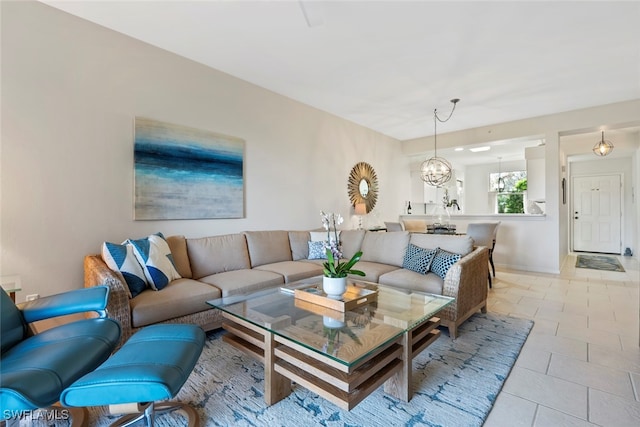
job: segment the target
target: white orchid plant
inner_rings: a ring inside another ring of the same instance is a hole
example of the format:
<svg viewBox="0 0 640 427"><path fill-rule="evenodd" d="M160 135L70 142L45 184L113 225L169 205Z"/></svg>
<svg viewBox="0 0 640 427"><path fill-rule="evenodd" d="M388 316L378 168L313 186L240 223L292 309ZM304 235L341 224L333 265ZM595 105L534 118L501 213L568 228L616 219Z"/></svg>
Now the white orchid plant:
<svg viewBox="0 0 640 427"><path fill-rule="evenodd" d="M340 214L332 213L326 213L321 211L321 215L323 227L327 230L327 239L325 243L327 262L323 263L323 272L325 277L336 278L340 278L347 277L348 273L360 276L365 276L364 272L352 268L360 259L362 255L361 251L357 252L348 262L342 262L341 244L338 235L337 226L343 223L343 218ZM330 237L333 232L333 239Z"/></svg>

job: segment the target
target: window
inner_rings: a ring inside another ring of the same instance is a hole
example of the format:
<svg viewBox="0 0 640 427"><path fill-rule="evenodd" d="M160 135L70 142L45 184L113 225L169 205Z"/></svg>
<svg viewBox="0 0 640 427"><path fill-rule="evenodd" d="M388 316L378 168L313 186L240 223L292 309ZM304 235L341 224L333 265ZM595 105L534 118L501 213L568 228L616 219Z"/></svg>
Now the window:
<svg viewBox="0 0 640 427"><path fill-rule="evenodd" d="M526 171L509 171L511 172L491 173L489 178L490 184L490 191L496 193L496 213L503 214L524 213L524 196L527 189L527 176ZM498 187L500 178L502 179L504 188L499 192Z"/></svg>

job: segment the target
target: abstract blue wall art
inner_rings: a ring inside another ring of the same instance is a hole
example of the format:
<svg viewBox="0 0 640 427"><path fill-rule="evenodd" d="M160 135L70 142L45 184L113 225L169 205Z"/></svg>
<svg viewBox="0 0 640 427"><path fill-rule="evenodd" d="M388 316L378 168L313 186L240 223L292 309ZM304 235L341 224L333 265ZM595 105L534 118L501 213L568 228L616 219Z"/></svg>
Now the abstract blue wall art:
<svg viewBox="0 0 640 427"><path fill-rule="evenodd" d="M136 117L135 122L134 161L134 220L237 218L244 218L244 141L238 138L226 136L207 131Z"/></svg>

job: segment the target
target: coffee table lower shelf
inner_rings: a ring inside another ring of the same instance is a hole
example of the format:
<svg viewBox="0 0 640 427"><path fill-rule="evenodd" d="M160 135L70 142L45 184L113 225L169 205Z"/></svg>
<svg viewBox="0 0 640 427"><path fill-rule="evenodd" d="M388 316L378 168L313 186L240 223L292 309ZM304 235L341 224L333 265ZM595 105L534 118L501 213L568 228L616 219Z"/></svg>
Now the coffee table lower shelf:
<svg viewBox="0 0 640 427"><path fill-rule="evenodd" d="M347 366L327 356L311 350L297 343L230 314L224 312L223 328L228 332L223 337L224 341L263 363L265 368L265 401L267 405L273 405L289 395L291 391L291 380L346 410L350 410L383 384L385 392L405 401L409 401L413 393L411 388L412 366L412 359L438 338L441 332L437 329L441 319L433 317L407 331L397 340L377 349L366 358L355 365Z"/></svg>

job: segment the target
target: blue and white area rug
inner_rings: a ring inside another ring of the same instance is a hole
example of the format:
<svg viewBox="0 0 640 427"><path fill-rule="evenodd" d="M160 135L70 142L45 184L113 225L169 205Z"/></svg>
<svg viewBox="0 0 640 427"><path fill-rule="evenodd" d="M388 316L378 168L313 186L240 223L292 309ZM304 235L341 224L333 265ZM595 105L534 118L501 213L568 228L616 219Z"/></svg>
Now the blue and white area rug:
<svg viewBox="0 0 640 427"><path fill-rule="evenodd" d="M490 313L475 315L462 325L457 340L451 340L446 331L414 360L413 386L415 391L412 400L407 403L385 394L381 387L349 412L342 409L295 383L291 395L271 407L266 407L263 398L263 366L221 340L222 331L209 333L205 348L196 368L175 399L191 404L199 412L203 426L326 426L379 426L383 427L404 426L480 426L488 415L533 325L533 321ZM166 427L186 425L179 413L157 416L156 425ZM104 410L92 408L90 414L90 426L107 426L115 418L101 414Z"/></svg>

